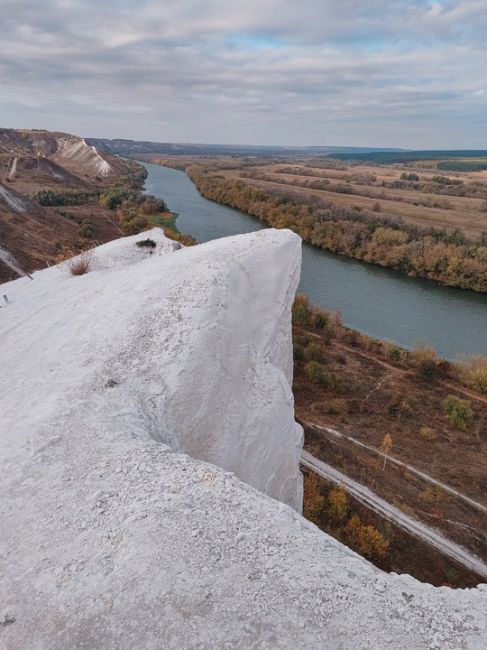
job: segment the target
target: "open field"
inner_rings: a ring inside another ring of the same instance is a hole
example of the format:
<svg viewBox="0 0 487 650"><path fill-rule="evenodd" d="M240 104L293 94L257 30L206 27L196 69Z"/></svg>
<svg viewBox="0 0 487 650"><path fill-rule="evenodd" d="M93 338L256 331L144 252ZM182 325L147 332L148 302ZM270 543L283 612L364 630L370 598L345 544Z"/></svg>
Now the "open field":
<svg viewBox="0 0 487 650"><path fill-rule="evenodd" d="M338 163L332 168L316 167L311 159L295 163L282 163L270 162L253 165L247 160L218 161L216 167L219 175L229 179L242 178L247 183L265 190L286 190L305 199L313 201L316 197L342 207L355 207L404 221L415 226L443 229L450 231L458 229L474 240L487 231L487 172L450 173L447 177L435 170L418 169L399 165L353 165ZM400 178L405 174L417 174L419 182L404 181ZM452 181L451 185L435 182L434 178L445 178ZM456 196L450 192L464 192L466 196ZM207 165L203 158L194 161Z"/></svg>
<svg viewBox="0 0 487 650"><path fill-rule="evenodd" d="M144 157L147 161L185 171L203 197L244 212L275 228L289 228L314 246L348 257L390 268L412 277L421 277L452 286L487 293L487 181L466 173L440 174L431 170L424 172L415 167L398 165L376 166L345 163L325 156L289 161L258 158L173 156L169 158L153 155Z"/></svg>

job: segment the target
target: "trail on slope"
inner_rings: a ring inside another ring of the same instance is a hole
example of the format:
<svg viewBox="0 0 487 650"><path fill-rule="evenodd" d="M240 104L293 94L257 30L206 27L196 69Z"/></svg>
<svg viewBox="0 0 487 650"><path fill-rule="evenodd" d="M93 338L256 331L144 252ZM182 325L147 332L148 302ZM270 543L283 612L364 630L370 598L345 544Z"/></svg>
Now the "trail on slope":
<svg viewBox="0 0 487 650"><path fill-rule="evenodd" d="M301 458L302 465L311 470L323 478L338 485L345 486L350 495L362 504L436 549L465 567L483 577L487 579L487 564L464 548L445 538L440 533L407 515L397 508L384 500L367 487L362 485L324 462L317 459L308 452L303 450Z"/></svg>
<svg viewBox="0 0 487 650"><path fill-rule="evenodd" d="M4 186L0 185L0 196L7 204L12 210L18 213L25 215L27 214L26 208L22 200L12 193Z"/></svg>
<svg viewBox="0 0 487 650"><path fill-rule="evenodd" d="M18 264L15 259L7 250L0 247L0 261L7 265L9 268L21 277L25 276L33 279L29 274L24 271Z"/></svg>
<svg viewBox="0 0 487 650"><path fill-rule="evenodd" d="M17 165L18 159L19 158L15 157L12 164L9 174L8 179L11 180L14 178L17 169Z"/></svg>
<svg viewBox="0 0 487 650"><path fill-rule="evenodd" d="M395 457L388 454L387 461L398 466L404 467L408 471L426 481L439 487L445 491L459 498L470 505L487 514L487 507L478 502L448 485L423 472L411 465L400 460ZM303 421L304 425L330 434L336 437L345 439L356 445L375 453L384 459L387 456L382 451L351 436L343 433L331 427L328 427L309 422Z"/></svg>

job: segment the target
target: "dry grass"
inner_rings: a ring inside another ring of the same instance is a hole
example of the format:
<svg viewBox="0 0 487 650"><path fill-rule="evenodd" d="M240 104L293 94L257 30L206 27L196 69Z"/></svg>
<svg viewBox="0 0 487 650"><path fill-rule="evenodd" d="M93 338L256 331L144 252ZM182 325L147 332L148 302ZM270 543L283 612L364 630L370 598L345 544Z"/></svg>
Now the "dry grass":
<svg viewBox="0 0 487 650"><path fill-rule="evenodd" d="M474 356L461 362L462 378L466 385L484 394L487 394L487 359L480 356Z"/></svg>
<svg viewBox="0 0 487 650"><path fill-rule="evenodd" d="M391 189L382 187L382 182L399 180L402 173L411 169L400 166L367 166L347 167L342 170L314 169L303 163L283 166L288 169L292 166L297 171L296 175L282 172L283 165L275 163L245 168L246 175L243 182L265 190L289 190L305 198L314 195L344 208L355 206L367 210L402 218L404 222L412 225L439 228L450 230L460 229L468 236L474 238L487 231L487 219L483 206L485 199L432 194L410 189ZM327 179L332 181L332 185L345 181L351 174L375 176L376 181L362 184L359 180L346 181L348 185L354 189L355 194L345 194L334 192L332 187L328 189L319 189L303 186L308 181ZM239 179L241 169L226 169L216 172L230 179ZM462 174L461 178L467 183L477 179L471 174ZM430 174L421 172L421 179L428 180L438 172L433 170ZM316 177L312 176L303 176L298 173L304 169L310 173L316 173ZM379 194L374 197L366 196L371 189ZM443 200L449 204L450 208L438 207ZM429 200L434 207L425 207L422 203ZM266 174L267 180L260 179L258 174Z"/></svg>
<svg viewBox="0 0 487 650"><path fill-rule="evenodd" d="M76 276L80 276L85 274L89 272L91 268L93 259L93 254L91 250L86 251L78 255L70 258L65 261L65 265L68 270L72 275Z"/></svg>

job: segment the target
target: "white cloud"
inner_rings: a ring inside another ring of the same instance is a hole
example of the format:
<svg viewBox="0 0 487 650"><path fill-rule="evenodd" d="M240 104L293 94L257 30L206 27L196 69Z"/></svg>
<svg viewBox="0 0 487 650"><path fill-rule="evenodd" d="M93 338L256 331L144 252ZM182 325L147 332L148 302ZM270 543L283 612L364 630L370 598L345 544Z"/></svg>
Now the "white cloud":
<svg viewBox="0 0 487 650"><path fill-rule="evenodd" d="M2 15L2 38L0 42L0 108L5 126L39 126L90 135L160 140L372 145L487 147L486 112L487 97L480 91L485 85L487 16L484 0L446 0L442 2L390 0L300 0L242 0L230 3L223 0L145 0L111 0L101 3L90 0L15 0L0 0Z"/></svg>

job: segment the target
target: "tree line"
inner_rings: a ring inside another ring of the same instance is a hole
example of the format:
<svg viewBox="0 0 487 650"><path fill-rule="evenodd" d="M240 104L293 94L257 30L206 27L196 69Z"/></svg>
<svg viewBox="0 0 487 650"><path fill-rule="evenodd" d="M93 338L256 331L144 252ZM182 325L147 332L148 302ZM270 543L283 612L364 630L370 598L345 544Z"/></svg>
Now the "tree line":
<svg viewBox="0 0 487 650"><path fill-rule="evenodd" d="M448 285L487 293L487 240L485 236L476 242L468 242L461 232L449 232L433 228L423 229L384 217L377 213L354 207L337 206L329 202L324 203L315 197L304 198L288 192L266 191L246 184L240 179L234 180L208 173L199 165L191 165L186 171L204 197L243 211L276 228L289 228L313 245L336 253L397 270L410 276L431 279Z"/></svg>

